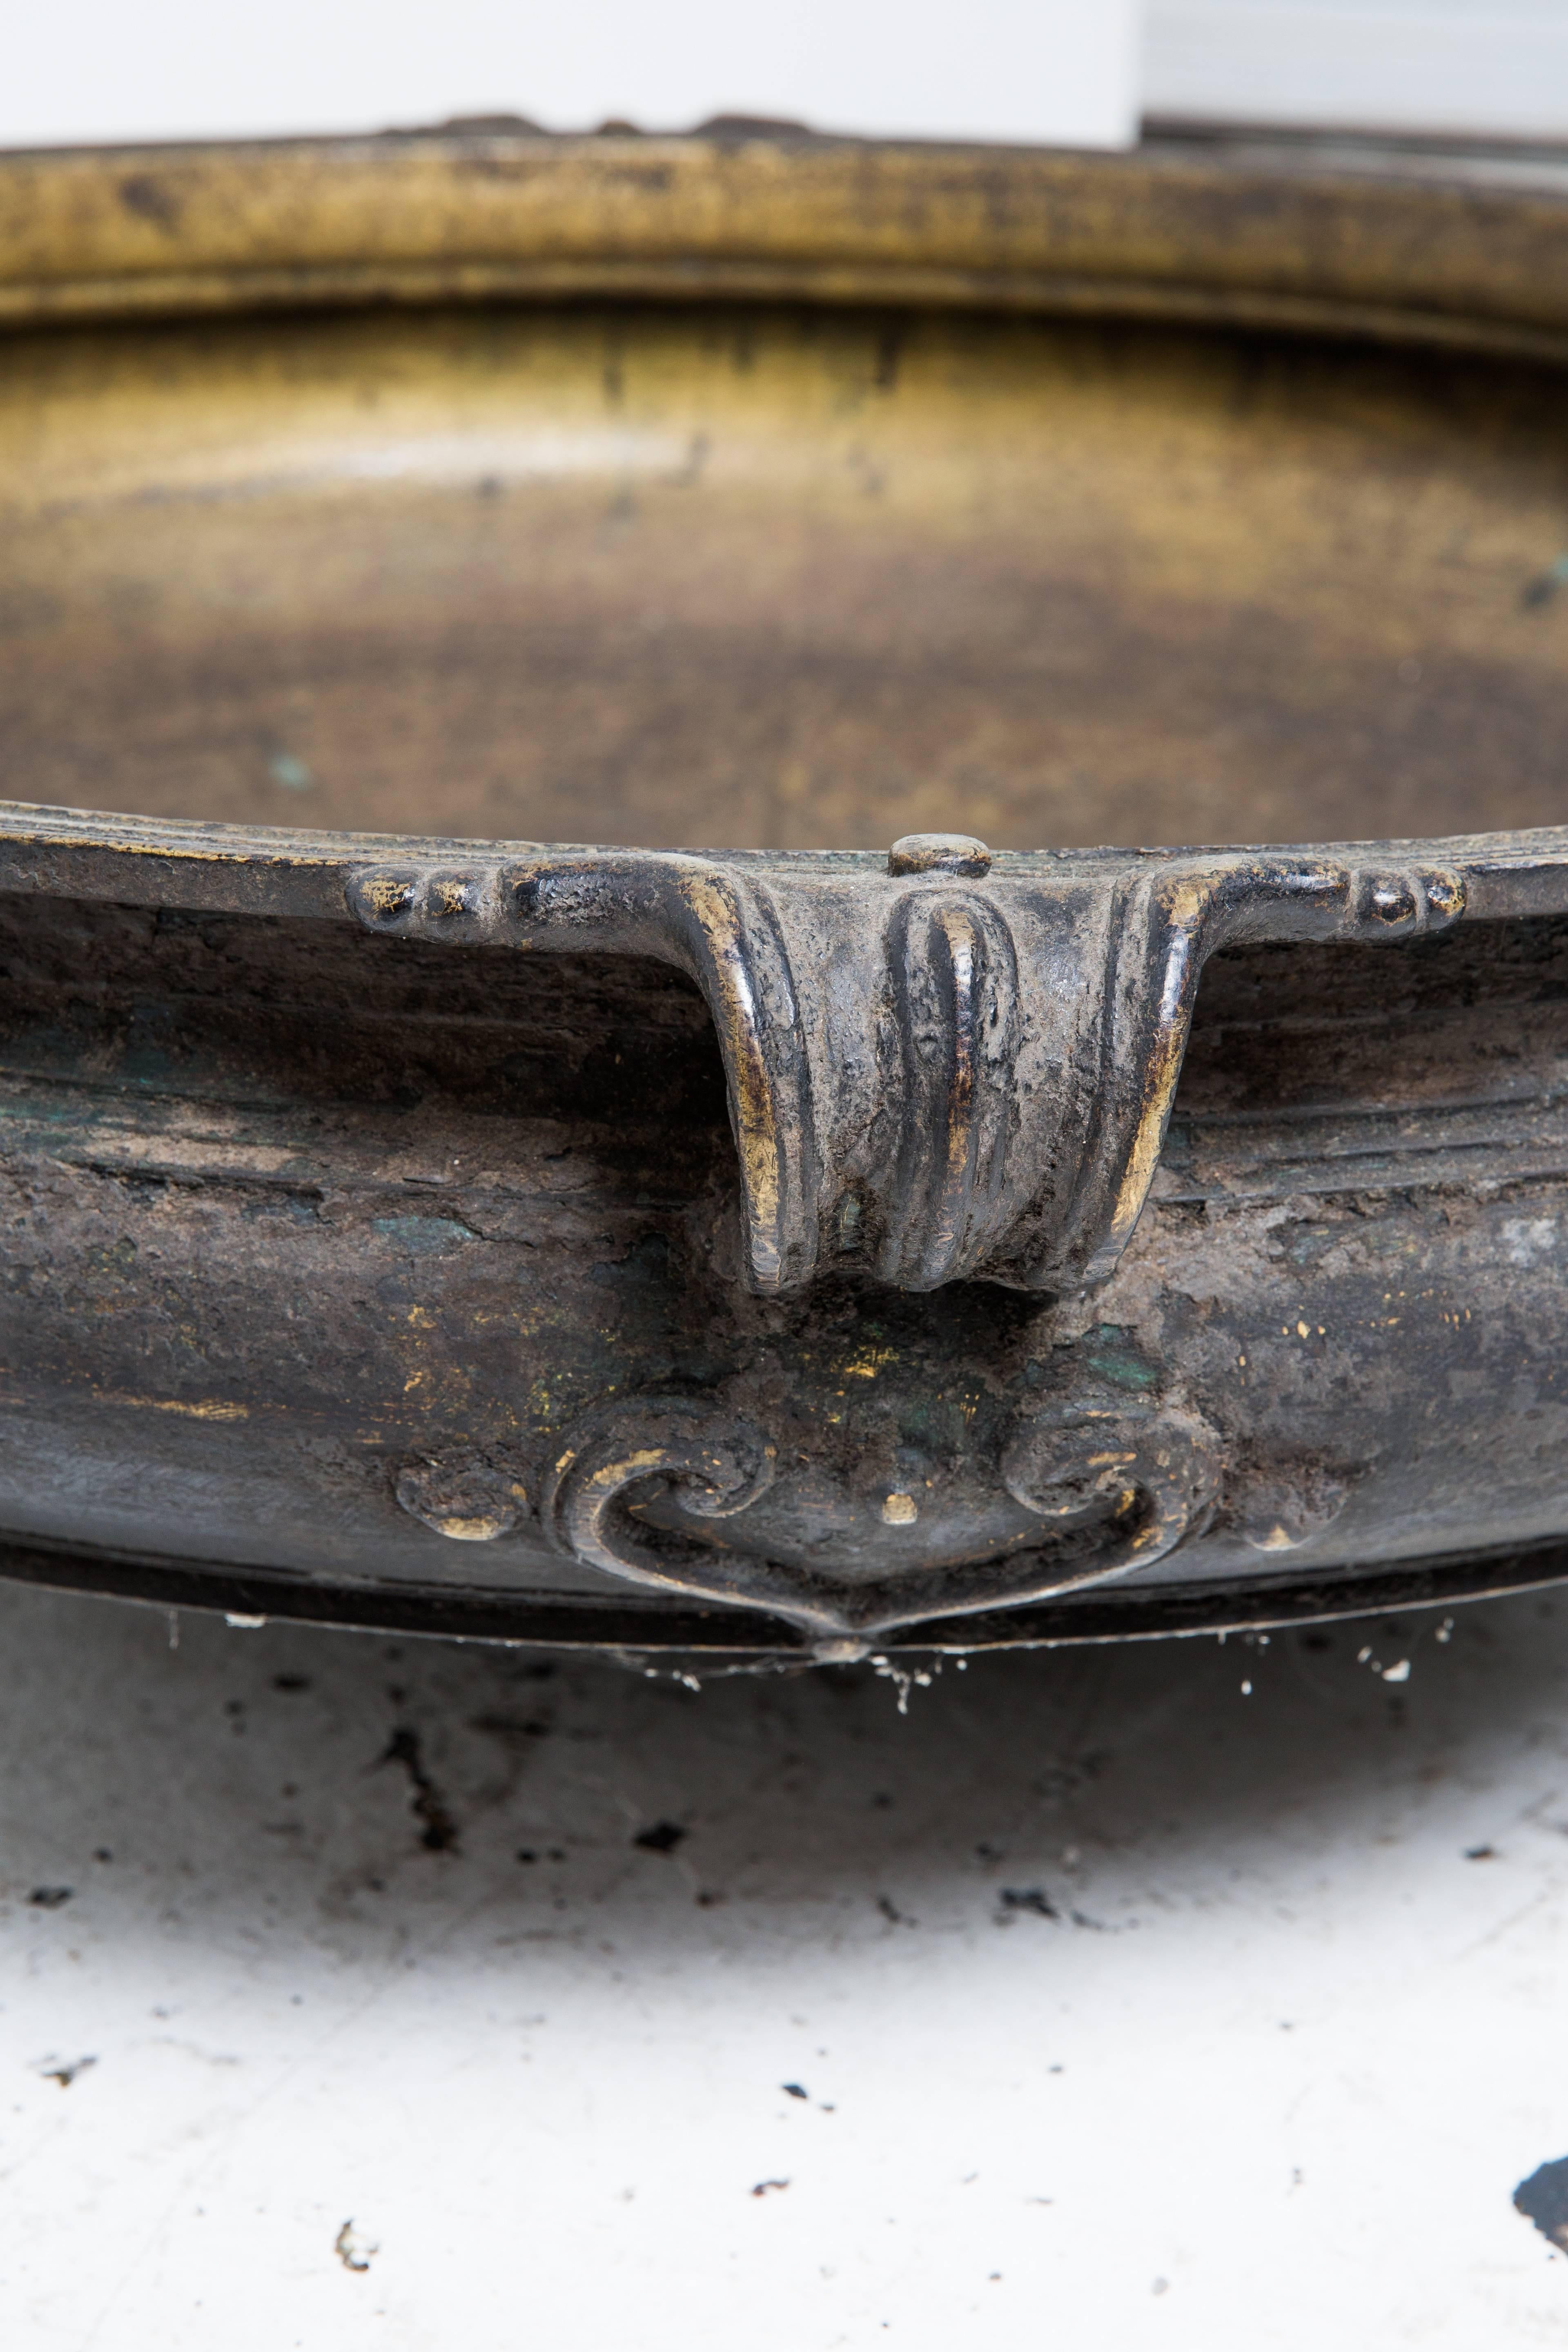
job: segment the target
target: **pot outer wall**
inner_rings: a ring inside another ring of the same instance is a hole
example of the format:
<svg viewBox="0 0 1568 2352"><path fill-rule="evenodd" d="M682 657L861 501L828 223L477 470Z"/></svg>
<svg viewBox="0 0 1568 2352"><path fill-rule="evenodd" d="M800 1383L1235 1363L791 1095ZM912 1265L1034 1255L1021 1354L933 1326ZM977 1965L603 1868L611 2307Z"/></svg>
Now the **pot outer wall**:
<svg viewBox="0 0 1568 2352"><path fill-rule="evenodd" d="M1057 1607L1057 1619L1172 1593L1187 1619L1354 1568L1394 1591L1399 1566L1542 1545L1568 1519L1559 1370L1568 1314L1562 1192L1568 1131L1553 1107L1568 1050L1568 926L1556 919L1481 924L1401 949L1243 949L1216 957L1206 977L1157 1190L1112 1280L1085 1296L1053 1300L972 1281L917 1297L877 1283L855 1255L795 1297L749 1293L723 1082L704 1004L679 975L634 958L549 959L375 938L318 923L13 898L0 902L7 988L3 1049L0 1517L39 1575L195 1599L419 1624L450 1594L517 1638L567 1622L606 1642L668 1638L668 1605L563 1549L551 1510L564 1451L664 1422L745 1431L770 1448L771 1483L734 1516L715 1519L699 1482L651 1474L618 1493L621 1528L655 1559L740 1553L866 1585L1037 1556L1059 1528L1018 1497L1019 1434L1084 1403L1110 1425L1200 1430L1212 1474L1177 1548ZM1058 1523L1091 1549L1114 1531L1118 1497L1058 1487ZM705 1614L709 1643L790 1648L789 1625L721 1607ZM1004 1612L946 1628L953 1641L1037 1633L1037 1619Z"/></svg>

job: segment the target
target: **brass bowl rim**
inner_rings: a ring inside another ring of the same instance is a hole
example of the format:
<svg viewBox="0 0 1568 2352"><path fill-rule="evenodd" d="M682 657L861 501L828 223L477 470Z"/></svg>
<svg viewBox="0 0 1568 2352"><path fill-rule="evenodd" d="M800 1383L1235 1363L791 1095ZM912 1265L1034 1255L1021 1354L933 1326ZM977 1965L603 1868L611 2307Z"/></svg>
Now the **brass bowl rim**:
<svg viewBox="0 0 1568 2352"><path fill-rule="evenodd" d="M689 306L736 301L1116 319L1392 342L1568 366L1568 164L1480 168L1460 154L1251 138L1155 142L1127 153L830 138L795 131L577 135L458 126L423 133L0 152L0 331L302 311L605 298ZM447 841L131 815L0 800L0 865L22 857L63 875L98 863L180 877L195 903L214 903L194 879L247 866L287 900L286 872L313 898L326 876L374 851L574 854L571 844ZM1498 863L1568 864L1568 826L1421 845ZM833 866L885 857L869 848L845 853L697 851L732 863ZM1148 851L1068 853L1131 862Z"/></svg>
<svg viewBox="0 0 1568 2352"><path fill-rule="evenodd" d="M608 297L687 303L775 300L1123 318L1359 337L1568 363L1568 172L1389 149L1226 139L1156 142L1127 153L835 139L803 133L566 136L460 127L411 134L17 152L0 154L0 327L304 308Z"/></svg>

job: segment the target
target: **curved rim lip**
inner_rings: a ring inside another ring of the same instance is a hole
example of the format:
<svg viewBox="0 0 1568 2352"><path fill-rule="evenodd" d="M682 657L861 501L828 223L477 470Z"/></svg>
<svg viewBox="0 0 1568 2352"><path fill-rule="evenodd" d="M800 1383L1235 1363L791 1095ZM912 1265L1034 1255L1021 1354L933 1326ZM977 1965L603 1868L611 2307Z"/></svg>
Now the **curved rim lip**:
<svg viewBox="0 0 1568 2352"><path fill-rule="evenodd" d="M423 867L460 865L478 872L585 862L781 872L820 881L888 871L888 852L880 848L797 850L649 847L293 828L124 814L0 799L0 888L200 910L274 913L351 919L348 893L354 876L393 862ZM993 853L992 877L1019 882L1174 865L1197 872L1242 860L1335 860L1358 866L1415 859L1457 870L1464 881L1466 919L1502 919L1568 910L1568 825L1436 837L1296 844L1056 847Z"/></svg>
<svg viewBox="0 0 1568 2352"><path fill-rule="evenodd" d="M353 888L374 867L387 873L454 867L503 885L510 868L646 868L652 876L677 868L781 875L831 888L852 877L889 873L886 849L648 849L611 843L525 842L219 824L204 818L140 816L0 799L0 891L248 915L302 915L353 923ZM1173 845L1153 849L999 849L990 862L992 880L1022 885L1099 875L1128 875L1157 865L1215 880L1229 868L1333 861L1358 867L1416 860L1458 873L1468 919L1504 919L1568 911L1568 824L1530 829L1373 842L1270 842L1266 845Z"/></svg>
<svg viewBox="0 0 1568 2352"><path fill-rule="evenodd" d="M769 1660L798 1666L815 1663L797 1629L761 1610L689 1602L677 1608L613 1592L568 1594L372 1580L345 1580L155 1553L101 1549L0 1530L0 1580L163 1608L220 1613L249 1622L312 1622L345 1630L643 1655ZM1131 1640L1208 1638L1347 1622L1505 1597L1568 1581L1568 1543L1547 1538L1536 1543L1245 1580L1135 1584L968 1618L932 1619L893 1630L877 1646L878 1655L969 1655L998 1648L1091 1646Z"/></svg>
<svg viewBox="0 0 1568 2352"><path fill-rule="evenodd" d="M1568 363L1568 187L1479 173L1460 155L1394 158L1380 170L1374 150L1174 140L1125 154L836 139L799 132L580 137L461 128L374 137L21 152L0 154L0 326L310 308L602 297L688 302L773 300L1100 316L1394 341Z"/></svg>

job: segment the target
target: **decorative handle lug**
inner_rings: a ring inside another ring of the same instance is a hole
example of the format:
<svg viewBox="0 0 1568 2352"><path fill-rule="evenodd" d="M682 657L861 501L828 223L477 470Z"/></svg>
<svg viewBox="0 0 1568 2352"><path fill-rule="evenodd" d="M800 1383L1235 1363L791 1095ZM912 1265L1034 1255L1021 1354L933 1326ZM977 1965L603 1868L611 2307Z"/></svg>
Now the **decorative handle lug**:
<svg viewBox="0 0 1568 2352"><path fill-rule="evenodd" d="M921 835L896 843L887 860L716 858L596 850L365 866L346 877L348 908L372 930L450 941L506 940L535 950L653 954L679 966L704 991L723 1057L741 1177L750 1283L762 1293L798 1288L822 1266L858 1255L887 1282L915 1291L976 1276L1030 1291L1069 1292L1109 1276L1142 1210L1163 1144L1203 962L1234 939L1398 940L1447 925L1464 912L1468 884L1459 866L1363 866L1321 853L1088 854L998 859L968 835Z"/></svg>

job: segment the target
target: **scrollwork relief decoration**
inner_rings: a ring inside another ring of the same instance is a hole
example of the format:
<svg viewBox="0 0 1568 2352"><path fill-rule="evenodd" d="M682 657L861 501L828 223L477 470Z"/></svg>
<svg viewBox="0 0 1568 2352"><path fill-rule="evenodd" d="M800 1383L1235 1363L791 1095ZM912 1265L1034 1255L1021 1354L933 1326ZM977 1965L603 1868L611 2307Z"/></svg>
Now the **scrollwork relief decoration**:
<svg viewBox="0 0 1568 2352"><path fill-rule="evenodd" d="M697 1402L673 1398L649 1398L593 1411L573 1424L552 1463L541 1504L546 1531L556 1549L611 1575L670 1594L743 1603L755 1601L753 1564L745 1554L657 1538L630 1521L625 1504L655 1482L679 1489L685 1510L707 1520L737 1517L768 1490L776 1472L776 1449L746 1421Z"/></svg>
<svg viewBox="0 0 1568 2352"><path fill-rule="evenodd" d="M1120 1401L1060 1403L1016 1424L1000 1462L1003 1480L1013 1497L1042 1519L1071 1525L1097 1507L1110 1508L1107 1550L1080 1573L1058 1577L1049 1588L1053 1594L1121 1575L1158 1559L1205 1525L1218 1496L1222 1463L1215 1433L1200 1415L1167 1402L1142 1411Z"/></svg>
<svg viewBox="0 0 1568 2352"><path fill-rule="evenodd" d="M762 1610L796 1626L821 1660L852 1660L899 1627L1019 1606L1124 1575L1162 1557L1205 1523L1219 1487L1220 1460L1215 1433L1195 1414L1170 1402L1048 1402L1016 1421L1000 1458L1000 1480L1012 1498L1050 1534L1043 1544L1025 1531L1007 1548L980 1557L891 1567L884 1555L856 1573L770 1556L763 1526L745 1517L776 1486L778 1448L747 1419L700 1401L651 1397L595 1409L567 1431L546 1483L542 1510L552 1542L586 1566L672 1597ZM712 1536L659 1524L647 1514L660 1496L677 1501L679 1517L713 1523Z"/></svg>

